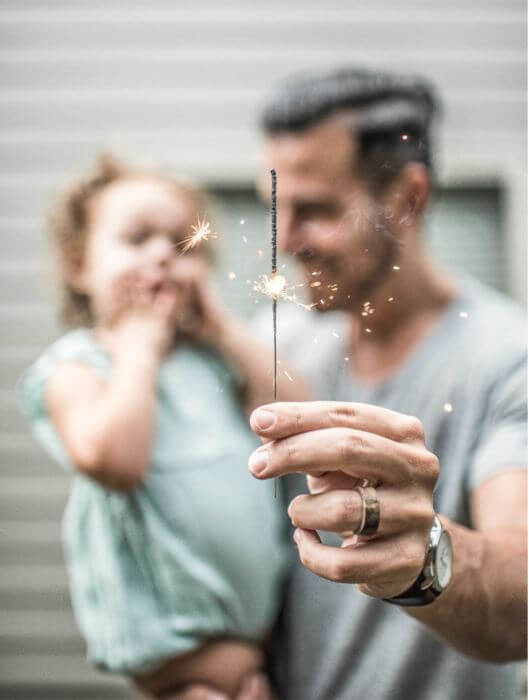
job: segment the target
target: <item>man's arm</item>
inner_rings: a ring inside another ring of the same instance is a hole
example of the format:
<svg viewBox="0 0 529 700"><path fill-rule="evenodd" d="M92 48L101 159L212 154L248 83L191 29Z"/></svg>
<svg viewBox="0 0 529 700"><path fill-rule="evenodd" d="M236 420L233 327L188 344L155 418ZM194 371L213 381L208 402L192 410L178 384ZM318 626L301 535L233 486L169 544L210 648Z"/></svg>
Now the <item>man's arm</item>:
<svg viewBox="0 0 529 700"><path fill-rule="evenodd" d="M420 608L403 608L408 614L424 623L461 652L488 661L504 662L526 658L527 631L527 472L520 469L502 473L489 479L473 492L471 505L474 530L467 529L445 518L441 518L452 539L454 558L453 578L448 588L439 599L430 605Z"/></svg>
<svg viewBox="0 0 529 700"><path fill-rule="evenodd" d="M433 520L433 492L439 473L438 460L425 446L422 426L416 418L374 406L333 402L310 402L296 404L276 403L258 409L251 417L251 428L267 442L251 455L249 465L254 476L263 479L299 472L307 474L311 493L297 496L290 504L288 513L296 529L294 536L302 564L316 574L333 581L356 584L361 593L383 599L397 596L411 586L423 568L429 531ZM514 471L490 479L475 491L472 502L474 531L447 521L453 539L454 578L437 602L410 612L460 651L490 661L516 660L525 657L526 574L525 567L525 528L524 473ZM362 478L375 484L380 507L380 525L375 535L359 543L350 533L358 530L362 521L362 500L354 488ZM319 540L318 529L344 535L342 547L328 546ZM265 426L262 420L265 411L269 418Z"/></svg>

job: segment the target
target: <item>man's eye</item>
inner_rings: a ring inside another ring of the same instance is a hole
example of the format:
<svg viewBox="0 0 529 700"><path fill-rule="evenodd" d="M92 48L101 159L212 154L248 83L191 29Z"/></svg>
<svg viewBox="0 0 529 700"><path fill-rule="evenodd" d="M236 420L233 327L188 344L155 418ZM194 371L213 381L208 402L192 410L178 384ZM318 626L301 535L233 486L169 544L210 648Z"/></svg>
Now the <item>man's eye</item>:
<svg viewBox="0 0 529 700"><path fill-rule="evenodd" d="M321 203L323 204L317 204L305 205L298 210L298 215L300 219L304 219L327 218L332 217L335 213L335 207L331 205Z"/></svg>

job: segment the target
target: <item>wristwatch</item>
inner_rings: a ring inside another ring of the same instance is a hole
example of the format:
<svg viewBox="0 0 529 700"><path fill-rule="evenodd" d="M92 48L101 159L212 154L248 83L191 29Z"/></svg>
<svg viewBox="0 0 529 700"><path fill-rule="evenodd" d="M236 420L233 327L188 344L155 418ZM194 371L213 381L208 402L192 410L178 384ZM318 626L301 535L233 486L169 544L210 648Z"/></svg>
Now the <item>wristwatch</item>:
<svg viewBox="0 0 529 700"><path fill-rule="evenodd" d="M401 606L422 606L430 604L437 599L446 588L451 580L452 572L453 555L450 535L443 526L438 516L436 514L430 532L424 567L415 582L405 591L394 597L384 599L386 602Z"/></svg>

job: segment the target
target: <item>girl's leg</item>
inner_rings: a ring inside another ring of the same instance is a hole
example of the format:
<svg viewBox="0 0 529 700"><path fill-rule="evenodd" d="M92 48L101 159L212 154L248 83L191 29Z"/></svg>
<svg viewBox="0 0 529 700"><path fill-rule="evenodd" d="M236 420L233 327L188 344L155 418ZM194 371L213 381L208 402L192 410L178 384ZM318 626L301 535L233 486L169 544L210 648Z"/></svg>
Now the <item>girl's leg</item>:
<svg viewBox="0 0 529 700"><path fill-rule="evenodd" d="M162 698L166 694L192 684L202 684L216 689L232 697L236 694L244 677L250 673L262 669L264 662L263 652L255 645L233 640L211 641L196 651L175 657L164 663L162 667L151 673L135 678L135 682L149 699L149 694L155 698Z"/></svg>

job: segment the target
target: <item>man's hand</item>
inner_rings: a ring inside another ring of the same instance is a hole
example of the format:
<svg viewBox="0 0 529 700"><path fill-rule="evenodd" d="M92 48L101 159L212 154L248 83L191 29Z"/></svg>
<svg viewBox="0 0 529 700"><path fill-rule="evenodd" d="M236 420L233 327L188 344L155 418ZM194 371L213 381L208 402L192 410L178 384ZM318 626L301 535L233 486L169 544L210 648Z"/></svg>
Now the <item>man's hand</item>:
<svg viewBox="0 0 529 700"><path fill-rule="evenodd" d="M379 598L392 597L406 590L415 580L423 567L429 532L433 521L433 491L439 475L439 460L425 448L422 423L416 418L371 405L333 402L307 402L303 403L277 403L259 407L250 418L251 428L266 442L250 456L249 467L254 476L263 480L301 471L307 475L311 493L298 496L291 502L288 513L296 529L294 536L302 563L317 575L337 582L354 583L363 593ZM377 533L369 538L351 535L361 525L362 497L353 489L365 480L375 487L380 505L380 523ZM322 544L317 529L342 534L342 548Z"/></svg>

